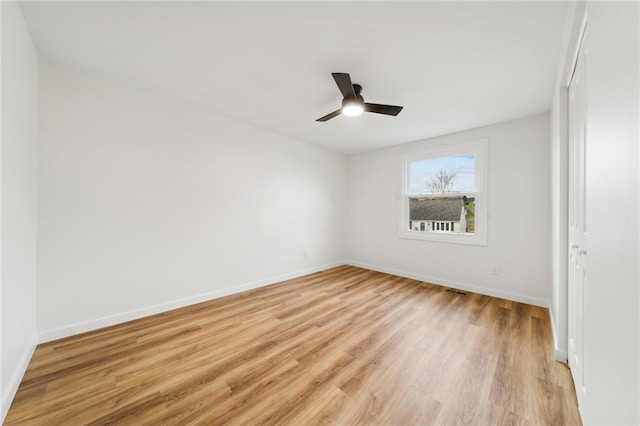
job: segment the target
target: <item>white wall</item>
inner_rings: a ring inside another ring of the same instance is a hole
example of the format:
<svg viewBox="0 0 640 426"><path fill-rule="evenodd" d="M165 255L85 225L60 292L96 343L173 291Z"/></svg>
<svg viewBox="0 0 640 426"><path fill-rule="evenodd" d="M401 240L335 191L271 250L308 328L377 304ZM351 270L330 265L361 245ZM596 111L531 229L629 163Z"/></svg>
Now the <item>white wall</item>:
<svg viewBox="0 0 640 426"><path fill-rule="evenodd" d="M559 153L566 152L566 104L562 99L572 68L583 22L586 16L588 35L586 68L587 114L586 147L587 151L586 210L588 235L587 270L583 364L587 391L580 410L584 424L640 424L640 227L640 176L638 172L639 157L640 85L640 8L638 2L588 2L577 4L573 19L566 23L569 29L568 47L560 59L560 77L556 87L556 99L552 111L554 125L552 150ZM559 274L559 279L553 281L555 298L552 307L558 331L556 347L566 349L566 278ZM554 216L561 221L566 217L566 206L560 200L568 194L561 173L554 175L553 185L559 199L554 205ZM558 243L559 256L566 260L566 235L560 231L553 237ZM567 167L566 159L558 155L553 167ZM612 216L618 226L609 226Z"/></svg>
<svg viewBox="0 0 640 426"><path fill-rule="evenodd" d="M512 299L547 307L550 295L550 206L549 187L550 183L549 116L545 114L352 156L349 159L349 187L348 258L350 263L449 286ZM429 147L469 141L481 138L489 138L488 185L488 243L486 247L411 240L398 238L400 183L400 154ZM490 275L490 264L500 265L500 275Z"/></svg>
<svg viewBox="0 0 640 426"><path fill-rule="evenodd" d="M341 262L346 196L346 157L151 94L59 66L43 63L40 70L40 142L38 281L38 326L43 341L311 272Z"/></svg>
<svg viewBox="0 0 640 426"><path fill-rule="evenodd" d="M638 172L640 100L640 33L639 2L587 2L588 46L586 73L587 107L586 219L588 236L586 300L585 309L584 363L587 391L585 408L581 411L586 424L640 424L640 246L640 189ZM609 226L612 215L619 226Z"/></svg>
<svg viewBox="0 0 640 426"><path fill-rule="evenodd" d="M1 409L0 421L4 418L28 363L36 342L36 268L37 180L37 133L38 59L19 6L16 2L0 2L2 37L1 49L2 55L1 78L2 95L1 134L1 239L0 252L1 272L0 276L1 322L0 357L1 361L0 380Z"/></svg>

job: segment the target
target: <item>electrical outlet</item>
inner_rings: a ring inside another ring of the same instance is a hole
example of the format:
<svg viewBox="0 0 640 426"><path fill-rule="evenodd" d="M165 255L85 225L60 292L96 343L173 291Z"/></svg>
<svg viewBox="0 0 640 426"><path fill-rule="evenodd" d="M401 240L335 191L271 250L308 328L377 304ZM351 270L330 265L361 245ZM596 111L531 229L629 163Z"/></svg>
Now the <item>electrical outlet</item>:
<svg viewBox="0 0 640 426"><path fill-rule="evenodd" d="M499 275L500 273L500 269L498 264L492 264L490 268L490 273L494 275Z"/></svg>
<svg viewBox="0 0 640 426"><path fill-rule="evenodd" d="M303 256L306 260L309 256L309 254L308 250L305 249L303 252Z"/></svg>

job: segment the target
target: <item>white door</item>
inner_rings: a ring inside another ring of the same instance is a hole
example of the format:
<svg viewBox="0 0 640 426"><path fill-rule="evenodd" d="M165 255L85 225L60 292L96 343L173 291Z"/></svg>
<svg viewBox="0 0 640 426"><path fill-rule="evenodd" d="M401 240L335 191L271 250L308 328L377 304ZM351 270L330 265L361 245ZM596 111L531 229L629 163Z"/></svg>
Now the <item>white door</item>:
<svg viewBox="0 0 640 426"><path fill-rule="evenodd" d="M569 204L568 208L569 216L569 236L568 319L568 352L569 363L575 386L579 405L583 401L587 389L584 377L585 362L584 355L584 310L587 293L587 218L585 214L586 198L585 178L586 172L586 121L587 108L586 89L587 35L585 30L580 47L575 70L569 86Z"/></svg>

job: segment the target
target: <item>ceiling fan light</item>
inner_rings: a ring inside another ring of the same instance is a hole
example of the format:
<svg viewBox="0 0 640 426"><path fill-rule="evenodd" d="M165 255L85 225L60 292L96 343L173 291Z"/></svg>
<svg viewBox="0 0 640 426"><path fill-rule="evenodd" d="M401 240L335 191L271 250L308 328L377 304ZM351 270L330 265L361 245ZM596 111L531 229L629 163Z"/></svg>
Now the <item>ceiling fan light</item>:
<svg viewBox="0 0 640 426"><path fill-rule="evenodd" d="M361 114L362 114L363 110L364 110L362 105L358 103L354 102L350 103L346 103L342 108L342 113L347 116L357 116Z"/></svg>

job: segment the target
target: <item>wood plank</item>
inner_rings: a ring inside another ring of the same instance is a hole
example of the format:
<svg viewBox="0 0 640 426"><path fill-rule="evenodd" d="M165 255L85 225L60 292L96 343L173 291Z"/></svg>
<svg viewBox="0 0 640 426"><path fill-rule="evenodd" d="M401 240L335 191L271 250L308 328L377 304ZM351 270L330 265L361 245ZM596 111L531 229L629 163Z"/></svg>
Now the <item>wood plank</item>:
<svg viewBox="0 0 640 426"><path fill-rule="evenodd" d="M549 316L546 309L472 293L460 294L437 285L349 266L342 266L299 278L45 344L37 348L7 416L5 425L102 424L156 425L161 424L400 424L404 425L459 424L581 424L575 394L567 366L554 361Z"/></svg>

